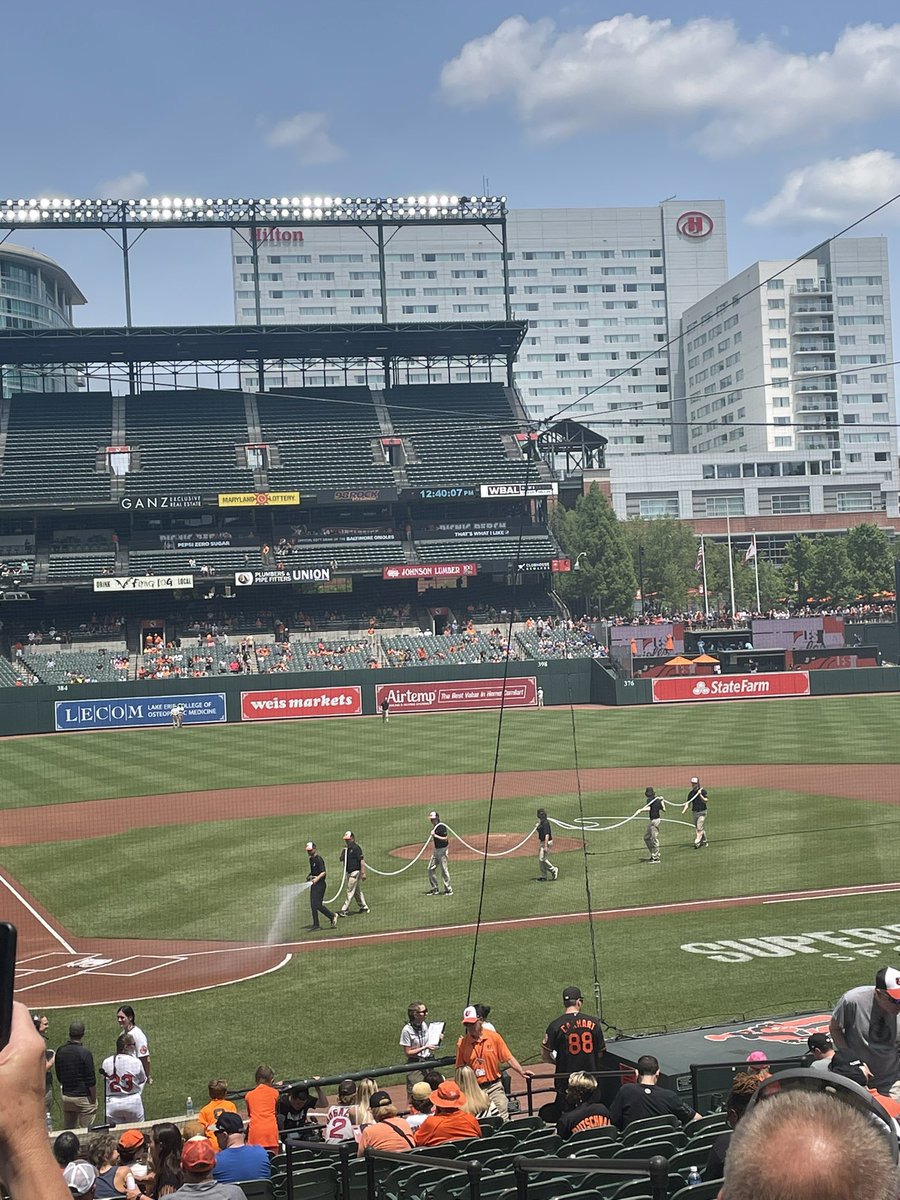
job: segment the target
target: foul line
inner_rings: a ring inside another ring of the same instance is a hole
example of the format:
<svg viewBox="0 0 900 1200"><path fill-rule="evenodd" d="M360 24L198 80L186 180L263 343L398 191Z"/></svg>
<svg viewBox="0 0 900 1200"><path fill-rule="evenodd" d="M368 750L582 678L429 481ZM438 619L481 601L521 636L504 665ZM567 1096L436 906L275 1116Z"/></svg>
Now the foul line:
<svg viewBox="0 0 900 1200"><path fill-rule="evenodd" d="M0 872L0 881L19 902L45 929L68 953L76 954L75 950L62 936L57 930L53 928L43 916L30 904L4 875Z"/></svg>
<svg viewBox="0 0 900 1200"><path fill-rule="evenodd" d="M831 897L819 895L800 895L764 901L765 904L778 904L804 902L809 902ZM900 885L893 884L881 886L875 886L848 893L854 895L872 895L892 893L900 889ZM834 892L836 897L840 892Z"/></svg>

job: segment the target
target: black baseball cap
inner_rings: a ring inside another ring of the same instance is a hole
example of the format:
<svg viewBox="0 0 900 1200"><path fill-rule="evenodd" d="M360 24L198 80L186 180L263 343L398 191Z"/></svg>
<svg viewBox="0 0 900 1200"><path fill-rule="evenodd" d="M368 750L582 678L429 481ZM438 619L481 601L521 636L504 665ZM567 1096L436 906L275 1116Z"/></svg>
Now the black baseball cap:
<svg viewBox="0 0 900 1200"><path fill-rule="evenodd" d="M216 1116L215 1128L216 1132L220 1132L230 1135L244 1132L244 1123L242 1118L237 1112L223 1111Z"/></svg>
<svg viewBox="0 0 900 1200"><path fill-rule="evenodd" d="M369 1102L370 1108L381 1107L392 1104L393 1102L392 1098L388 1092L384 1090L380 1090L373 1093Z"/></svg>
<svg viewBox="0 0 900 1200"><path fill-rule="evenodd" d="M824 1053L833 1048L831 1038L826 1034L821 1032L812 1034L808 1037L807 1042L810 1051L818 1051Z"/></svg>
<svg viewBox="0 0 900 1200"><path fill-rule="evenodd" d="M574 986L564 988L563 995L563 1001L565 1005L570 1005L583 998L580 989Z"/></svg>

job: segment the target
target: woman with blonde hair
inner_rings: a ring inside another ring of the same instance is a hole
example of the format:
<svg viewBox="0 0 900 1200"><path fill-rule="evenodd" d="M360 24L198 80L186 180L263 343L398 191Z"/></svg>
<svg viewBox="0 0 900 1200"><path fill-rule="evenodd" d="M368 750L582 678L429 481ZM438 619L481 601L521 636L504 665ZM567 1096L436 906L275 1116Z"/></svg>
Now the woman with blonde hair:
<svg viewBox="0 0 900 1200"><path fill-rule="evenodd" d="M456 1068L455 1077L458 1085L465 1098L464 1111L479 1118L498 1115L498 1110L492 1098L479 1086L474 1070L469 1065L463 1065Z"/></svg>
<svg viewBox="0 0 900 1200"><path fill-rule="evenodd" d="M350 1118L353 1125L357 1127L362 1127L373 1124L374 1118L370 1109L371 1098L378 1088L376 1082L373 1078L367 1077L358 1081L356 1092L356 1102L350 1109Z"/></svg>

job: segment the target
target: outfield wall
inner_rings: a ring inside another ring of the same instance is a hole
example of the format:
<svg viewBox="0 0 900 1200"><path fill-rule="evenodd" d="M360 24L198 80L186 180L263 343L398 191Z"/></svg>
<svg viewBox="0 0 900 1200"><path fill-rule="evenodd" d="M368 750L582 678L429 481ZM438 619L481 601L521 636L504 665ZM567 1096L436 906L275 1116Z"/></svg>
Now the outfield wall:
<svg viewBox="0 0 900 1200"><path fill-rule="evenodd" d="M595 703L590 660L559 661L510 663L503 697L503 664L458 665L391 669L238 675L185 680L155 680L3 689L0 693L0 736L169 725L172 704L186 705L185 724L215 724L315 717L375 715L382 696L388 691L393 714L497 708L502 700L508 708L535 707L539 688L546 706Z"/></svg>

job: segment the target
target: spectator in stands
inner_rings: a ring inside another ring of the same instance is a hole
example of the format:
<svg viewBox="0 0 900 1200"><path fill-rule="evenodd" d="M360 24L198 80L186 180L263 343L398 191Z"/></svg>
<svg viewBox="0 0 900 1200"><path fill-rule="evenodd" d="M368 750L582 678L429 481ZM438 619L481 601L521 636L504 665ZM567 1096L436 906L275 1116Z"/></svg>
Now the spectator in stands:
<svg viewBox="0 0 900 1200"><path fill-rule="evenodd" d="M291 1088L287 1094L280 1097L276 1113L279 1131L282 1137L286 1134L316 1123L310 1121L309 1113L315 1106L324 1110L328 1107L328 1101L320 1086L316 1087L315 1099L307 1086L298 1084Z"/></svg>
<svg viewBox="0 0 900 1200"><path fill-rule="evenodd" d="M139 1129L126 1129L119 1136L116 1145L116 1157L109 1167L98 1175L97 1186L97 1197L121 1196L126 1193L126 1179L136 1163L142 1162L147 1146L147 1139Z"/></svg>
<svg viewBox="0 0 900 1200"><path fill-rule="evenodd" d="M415 1142L417 1146L431 1146L465 1138L480 1137L482 1131L477 1117L466 1110L466 1097L457 1083L446 1079L430 1096L435 1111L418 1128L415 1133Z"/></svg>
<svg viewBox="0 0 900 1200"><path fill-rule="evenodd" d="M83 1044L85 1029L83 1021L74 1019L69 1025L69 1041L56 1051L55 1069L61 1092L61 1100L64 1124L69 1128L87 1128L97 1109L96 1086L96 1075L92 1053Z"/></svg>
<svg viewBox="0 0 900 1200"><path fill-rule="evenodd" d="M245 1140L243 1120L238 1113L222 1112L216 1120L216 1131L220 1148L215 1158L214 1177L219 1182L233 1183L270 1177L270 1160L265 1148L259 1145L248 1145Z"/></svg>
<svg viewBox="0 0 900 1200"><path fill-rule="evenodd" d="M186 1182L172 1195L185 1200L244 1200L244 1192L236 1185L226 1182L213 1182L217 1158L208 1142L205 1138L192 1138L184 1144L181 1156L181 1165Z"/></svg>
<svg viewBox="0 0 900 1200"><path fill-rule="evenodd" d="M863 1060L873 1073L874 1085L879 1092L900 1100L900 998L900 972L891 967L882 967L876 974L874 987L862 986L850 990L840 998L832 1015L829 1032L836 1050L849 1050L854 1057Z"/></svg>
<svg viewBox="0 0 900 1200"><path fill-rule="evenodd" d="M338 1104L330 1106L326 1115L325 1142L331 1144L354 1139L354 1123L352 1117L352 1111L357 1095L356 1083L352 1080L341 1080L338 1086Z"/></svg>
<svg viewBox="0 0 900 1200"><path fill-rule="evenodd" d="M791 1090L774 1096L753 1107L734 1132L729 1148L720 1200L897 1200L897 1172L886 1135L870 1117L828 1095Z"/></svg>
<svg viewBox="0 0 900 1200"><path fill-rule="evenodd" d="M401 1152L411 1150L416 1144L416 1136L406 1120L400 1116L388 1092L381 1090L373 1092L369 1104L374 1122L363 1128L358 1144L358 1155L363 1156L367 1148Z"/></svg>
<svg viewBox="0 0 900 1200"><path fill-rule="evenodd" d="M763 1051L756 1050L750 1053L747 1057L746 1061L747 1065L746 1069L746 1073L757 1076L760 1082L771 1077L772 1074L767 1056Z"/></svg>
<svg viewBox="0 0 900 1200"><path fill-rule="evenodd" d="M373 1119L370 1109L370 1101L377 1089L376 1081L369 1076L357 1082L356 1089L356 1100L351 1109L351 1119L353 1124L360 1128L372 1123Z"/></svg>
<svg viewBox="0 0 900 1200"><path fill-rule="evenodd" d="M863 1060L854 1058L850 1051L836 1051L832 1058L829 1067L829 1077L836 1076L848 1079L869 1091L877 1102L896 1120L900 1115L900 1102L893 1099L889 1096L880 1095L873 1086L873 1074Z"/></svg>
<svg viewBox="0 0 900 1200"><path fill-rule="evenodd" d="M423 1080L413 1084L410 1095L410 1110L406 1116L407 1123L415 1131L433 1111L433 1105L430 1098L433 1088Z"/></svg>
<svg viewBox="0 0 900 1200"><path fill-rule="evenodd" d="M53 1141L53 1155L60 1167L64 1167L78 1158L81 1152L79 1139L77 1135L71 1131L64 1131Z"/></svg>
<svg viewBox="0 0 900 1200"><path fill-rule="evenodd" d="M611 1124L610 1112L597 1098L597 1082L593 1076L581 1071L570 1073L563 1101L562 1111L556 1126L558 1135L564 1139L586 1130L606 1127Z"/></svg>
<svg viewBox="0 0 900 1200"><path fill-rule="evenodd" d="M184 1173L181 1166L182 1136L176 1125L170 1122L162 1122L153 1126L151 1131L150 1164L153 1180L151 1194L154 1200L172 1193L184 1184Z"/></svg>
<svg viewBox="0 0 900 1200"><path fill-rule="evenodd" d="M725 1108L726 1116L730 1129L719 1136L710 1149L703 1177L707 1180L721 1179L723 1175L725 1162L733 1131L744 1115L751 1100L762 1082L761 1075L748 1072L739 1072L734 1076L731 1089L726 1100Z"/></svg>
<svg viewBox="0 0 900 1200"><path fill-rule="evenodd" d="M476 1075L470 1066L466 1065L456 1068L455 1075L456 1081L466 1100L466 1111L477 1117L497 1116L499 1113L494 1102L478 1084Z"/></svg>
<svg viewBox="0 0 900 1200"><path fill-rule="evenodd" d="M507 1046L504 1040L495 1030L485 1028L483 1020L478 1014L475 1006L467 1006L463 1014L464 1036L458 1040L455 1066L469 1065L474 1069L480 1087L494 1100L501 1118L508 1119L509 1105L500 1079L502 1065L508 1062L512 1068L523 1080L533 1076L533 1072L523 1068Z"/></svg>
<svg viewBox="0 0 900 1200"><path fill-rule="evenodd" d="M231 1112L238 1112L235 1103L227 1098L228 1086L227 1081L223 1079L211 1079L208 1084L209 1103L203 1106L198 1115L205 1133L214 1149L218 1149L218 1142L215 1132L215 1124L219 1114L226 1111Z"/></svg>
<svg viewBox="0 0 900 1200"><path fill-rule="evenodd" d="M84 1156L96 1169L99 1175L109 1171L118 1163L117 1137L109 1132L95 1135L88 1144ZM75 1135L59 1135L62 1137Z"/></svg>
<svg viewBox="0 0 900 1200"><path fill-rule="evenodd" d="M274 1084L274 1071L266 1064L261 1064L255 1072L255 1081L257 1086L246 1094L245 1101L249 1118L249 1126L247 1140L250 1145L263 1147L272 1152L277 1152L280 1143L276 1113L280 1097L279 1091Z"/></svg>
<svg viewBox="0 0 900 1200"><path fill-rule="evenodd" d="M610 1110L612 1122L621 1130L625 1130L631 1121L672 1113L684 1124L699 1118L700 1114L679 1098L675 1092L659 1086L660 1065L657 1059L649 1054L638 1058L637 1068L638 1078L635 1083L625 1084L616 1095Z"/></svg>
<svg viewBox="0 0 900 1200"><path fill-rule="evenodd" d="M829 1069L831 1060L835 1053L833 1044L829 1036L824 1033L816 1033L807 1037L807 1043L812 1059L808 1066L819 1071L825 1071Z"/></svg>
<svg viewBox="0 0 900 1200"><path fill-rule="evenodd" d="M76 1160L66 1166L63 1172L63 1179L71 1195L79 1200L93 1200L96 1194L97 1171L90 1163L83 1160Z"/></svg>

